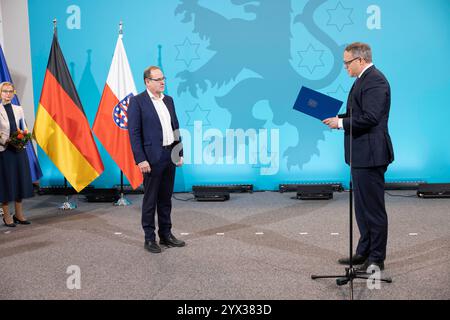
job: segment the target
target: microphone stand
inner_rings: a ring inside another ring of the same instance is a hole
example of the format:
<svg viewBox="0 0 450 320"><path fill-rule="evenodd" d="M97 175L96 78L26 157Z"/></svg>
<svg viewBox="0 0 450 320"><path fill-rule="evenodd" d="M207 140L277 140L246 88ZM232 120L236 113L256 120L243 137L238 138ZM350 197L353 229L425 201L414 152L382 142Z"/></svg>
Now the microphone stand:
<svg viewBox="0 0 450 320"><path fill-rule="evenodd" d="M350 171L349 194L349 262L350 260L349 267L345 267L345 275L311 275L311 279L330 278L336 278L336 285L341 286L350 283L350 300L354 300L353 287L353 279L360 279L373 280L391 283L392 279L389 277L384 278L378 277L375 278L374 276L366 273L362 273L356 269L353 265L353 197L352 174L352 156L353 120L352 115L353 101L348 111L350 116L350 120L349 147L350 147L349 154L350 158L349 161ZM351 93L349 98L353 100Z"/></svg>

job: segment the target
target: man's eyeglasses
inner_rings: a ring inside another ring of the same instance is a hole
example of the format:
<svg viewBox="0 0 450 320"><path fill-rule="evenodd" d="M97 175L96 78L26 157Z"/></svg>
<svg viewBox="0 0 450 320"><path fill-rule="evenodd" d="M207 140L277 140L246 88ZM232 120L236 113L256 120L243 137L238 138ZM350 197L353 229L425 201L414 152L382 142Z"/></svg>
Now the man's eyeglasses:
<svg viewBox="0 0 450 320"><path fill-rule="evenodd" d="M17 92L14 90L3 90L0 92L10 94L14 94Z"/></svg>
<svg viewBox="0 0 450 320"><path fill-rule="evenodd" d="M343 61L343 62L345 66L349 66L351 63L357 59L361 59L361 57L357 57L350 60L346 61Z"/></svg>
<svg viewBox="0 0 450 320"><path fill-rule="evenodd" d="M146 78L148 79L156 82L165 81L166 79L166 77L161 77L163 78Z"/></svg>

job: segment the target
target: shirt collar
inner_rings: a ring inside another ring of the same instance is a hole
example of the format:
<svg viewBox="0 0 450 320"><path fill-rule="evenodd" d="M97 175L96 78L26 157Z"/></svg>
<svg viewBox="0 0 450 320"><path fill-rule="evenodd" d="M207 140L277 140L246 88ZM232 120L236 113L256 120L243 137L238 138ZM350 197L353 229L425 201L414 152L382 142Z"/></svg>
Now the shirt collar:
<svg viewBox="0 0 450 320"><path fill-rule="evenodd" d="M373 63L369 63L362 71L359 75L358 78L362 78L361 77L366 70L372 66L373 66Z"/></svg>
<svg viewBox="0 0 450 320"><path fill-rule="evenodd" d="M147 92L152 100L161 100L165 97L163 93L161 93L161 97L159 98L152 94L150 90L146 89L147 91Z"/></svg>

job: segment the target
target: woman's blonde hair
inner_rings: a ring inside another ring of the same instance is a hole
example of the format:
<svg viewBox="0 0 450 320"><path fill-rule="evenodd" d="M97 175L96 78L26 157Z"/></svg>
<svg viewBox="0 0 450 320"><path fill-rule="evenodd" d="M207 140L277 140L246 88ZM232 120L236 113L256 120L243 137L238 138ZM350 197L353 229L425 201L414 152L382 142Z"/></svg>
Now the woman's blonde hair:
<svg viewBox="0 0 450 320"><path fill-rule="evenodd" d="M1 83L0 84L0 91L2 91L5 86L11 86L15 92L15 88L14 85L10 82L6 81Z"/></svg>

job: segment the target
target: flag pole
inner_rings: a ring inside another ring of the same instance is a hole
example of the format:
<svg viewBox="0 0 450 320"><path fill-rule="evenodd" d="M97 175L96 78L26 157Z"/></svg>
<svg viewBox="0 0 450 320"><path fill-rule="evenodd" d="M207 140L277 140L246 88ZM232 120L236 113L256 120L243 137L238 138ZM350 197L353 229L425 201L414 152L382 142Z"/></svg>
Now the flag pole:
<svg viewBox="0 0 450 320"><path fill-rule="evenodd" d="M132 204L129 200L125 198L124 194L123 181L123 172L121 169L120 174L120 198L113 204L116 206L128 206ZM119 26L119 37L122 38L123 36L123 23L124 22L120 21Z"/></svg>
<svg viewBox="0 0 450 320"><path fill-rule="evenodd" d="M64 176L64 188L65 198L65 202L60 205L59 208L61 210L72 210L77 208L77 205L69 200L69 190L67 184L67 180Z"/></svg>
<svg viewBox="0 0 450 320"><path fill-rule="evenodd" d="M57 20L55 17L53 20L53 31L54 35L57 35Z"/></svg>
<svg viewBox="0 0 450 320"><path fill-rule="evenodd" d="M72 210L76 208L77 207L76 204L69 201L69 191L66 178L64 175L64 185L65 201L59 207L60 210ZM57 35L57 20L55 17L53 20L53 32L56 37Z"/></svg>
<svg viewBox="0 0 450 320"><path fill-rule="evenodd" d="M124 195L123 180L123 172L121 169L120 173L121 173L120 177L121 181L120 188L120 198L113 204L116 206L128 206L132 204Z"/></svg>

